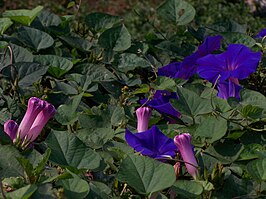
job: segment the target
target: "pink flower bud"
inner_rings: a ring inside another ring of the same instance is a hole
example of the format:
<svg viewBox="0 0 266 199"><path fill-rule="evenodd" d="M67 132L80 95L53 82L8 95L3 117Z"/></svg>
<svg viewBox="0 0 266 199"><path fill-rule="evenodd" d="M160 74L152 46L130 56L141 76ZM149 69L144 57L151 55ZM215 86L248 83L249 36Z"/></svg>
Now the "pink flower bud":
<svg viewBox="0 0 266 199"><path fill-rule="evenodd" d="M53 117L56 111L55 107L51 104L47 102L43 101L45 106L44 108L37 116L28 133L28 140L29 138L31 142L34 141L41 132L44 126L45 126L49 119Z"/></svg>
<svg viewBox="0 0 266 199"><path fill-rule="evenodd" d="M192 148L191 141L192 138L190 134L186 133L182 134L175 136L174 141L184 162L185 162L185 165L188 171L193 177L195 179L196 179L198 172L198 168L197 170L198 165Z"/></svg>
<svg viewBox="0 0 266 199"><path fill-rule="evenodd" d="M12 120L9 120L5 122L4 127L4 132L10 137L13 142L16 137L17 132L18 128L18 126L16 122Z"/></svg>
<svg viewBox="0 0 266 199"><path fill-rule="evenodd" d="M150 118L152 114L152 109L148 107L141 107L136 110L137 122L137 131L139 132L143 132L148 130L148 123Z"/></svg>
<svg viewBox="0 0 266 199"><path fill-rule="evenodd" d="M35 97L31 97L28 102L28 106L25 114L20 124L18 129L19 137L23 140L28 133L32 125L35 120L36 116L44 109L45 105L44 101L39 99L40 98Z"/></svg>

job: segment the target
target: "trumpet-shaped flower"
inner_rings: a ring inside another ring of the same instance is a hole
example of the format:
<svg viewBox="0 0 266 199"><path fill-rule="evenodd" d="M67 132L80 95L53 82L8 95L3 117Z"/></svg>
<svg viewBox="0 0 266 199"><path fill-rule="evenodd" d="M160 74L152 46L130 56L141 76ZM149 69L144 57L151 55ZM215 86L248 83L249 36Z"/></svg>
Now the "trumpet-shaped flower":
<svg viewBox="0 0 266 199"><path fill-rule="evenodd" d="M137 131L140 132L147 131L148 129L148 123L150 118L152 114L152 109L148 107L141 107L136 110L137 122Z"/></svg>
<svg viewBox="0 0 266 199"><path fill-rule="evenodd" d="M197 61L198 65L198 73L201 77L210 81L214 83L219 76L219 84L217 85L218 89L218 97L225 99L231 97L235 97L240 99L240 94L241 87L239 84L239 80L247 78L250 74L256 71L258 65L261 58L261 53L252 51L247 47L241 44L229 44L227 51L221 54L215 55L208 55L202 58Z"/></svg>
<svg viewBox="0 0 266 199"><path fill-rule="evenodd" d="M140 103L152 108L156 110L160 113L164 115L169 116L174 118L178 118L180 117L180 113L175 109L173 107L170 102L170 99L178 99L178 97L176 93L162 90L157 90L151 100L145 99L140 100Z"/></svg>
<svg viewBox="0 0 266 199"><path fill-rule="evenodd" d="M242 88L242 87L238 85L240 84L235 82L237 81L228 80L230 81L220 82L219 82L217 86L218 90L218 94L217 96L223 99L228 99L230 97L234 97L238 99L239 101L240 99L240 91Z"/></svg>
<svg viewBox="0 0 266 199"><path fill-rule="evenodd" d="M138 152L142 154L156 159L173 158L175 157L177 150L177 148L173 140L164 135L154 124L149 130L142 132L133 134L127 129L126 128L125 138L128 144Z"/></svg>
<svg viewBox="0 0 266 199"><path fill-rule="evenodd" d="M33 97L29 99L28 103L28 107L24 116L19 126L18 126L16 122L12 120L8 120L4 125L4 130L7 135L12 139L14 143L16 143L23 148L27 147L29 143L34 141L41 132L43 128L50 118L54 116L56 110L53 105L52 105L47 102L35 97Z"/></svg>
<svg viewBox="0 0 266 199"><path fill-rule="evenodd" d="M177 62L171 63L165 66L158 69L158 75L161 76L165 76L173 78L177 78L188 79L194 75L196 73L197 69L197 63L196 63L198 59L207 55L220 48L220 44L222 37L222 36L217 35L219 36L210 36L205 39L203 43L199 46L197 51L192 54L191 55L184 58L183 62Z"/></svg>
<svg viewBox="0 0 266 199"><path fill-rule="evenodd" d="M219 54L215 55L211 54L199 59L197 62L198 66L198 73L201 77L210 81L214 83L220 74L220 81L224 82L225 81L231 78L236 78L240 80L248 77L251 73L255 72L261 58L261 53L252 51L247 47L241 44L230 44L226 52Z"/></svg>
<svg viewBox="0 0 266 199"><path fill-rule="evenodd" d="M193 177L195 180L198 173L198 168L197 170L198 164L194 154L192 145L191 144L191 140L192 138L190 134L186 133L185 133L183 134L182 134L175 136L174 141L184 162L185 162L185 165L188 171Z"/></svg>

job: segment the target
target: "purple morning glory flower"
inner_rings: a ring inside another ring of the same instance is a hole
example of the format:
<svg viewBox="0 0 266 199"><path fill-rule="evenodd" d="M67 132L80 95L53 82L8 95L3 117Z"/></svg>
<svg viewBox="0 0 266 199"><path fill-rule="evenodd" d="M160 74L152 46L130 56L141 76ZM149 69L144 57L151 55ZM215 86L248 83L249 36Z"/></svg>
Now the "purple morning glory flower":
<svg viewBox="0 0 266 199"><path fill-rule="evenodd" d="M170 116L174 118L179 118L181 114L175 109L173 107L170 102L170 99L178 99L178 98L177 94L173 92L169 92L164 90L157 90L151 100L145 99L140 100L140 103L152 108L156 110L160 113L164 115Z"/></svg>
<svg viewBox="0 0 266 199"><path fill-rule="evenodd" d="M183 134L182 134L175 136L174 141L175 145L176 145L183 160L188 171L193 177L195 180L198 173L198 168L197 170L198 164L194 154L193 147L191 144L191 140L192 138L190 134L186 133L185 133Z"/></svg>
<svg viewBox="0 0 266 199"><path fill-rule="evenodd" d="M226 52L219 54L215 55L211 54L197 60L198 68L198 73L201 77L210 81L214 83L218 76L220 75L220 81L224 81L230 78L244 79L248 77L251 73L255 72L261 58L261 53L252 51L247 47L241 44L230 44Z"/></svg>
<svg viewBox="0 0 266 199"><path fill-rule="evenodd" d="M266 28L265 28L261 30L255 38L264 38L262 37L266 36Z"/></svg>
<svg viewBox="0 0 266 199"><path fill-rule="evenodd" d="M150 129L144 132L136 133L135 134L131 133L128 129L126 129L125 138L128 144L138 152L139 152L143 155L148 156L152 158L159 159L169 158L169 157L173 158L176 156L177 148L173 140L164 135L154 124Z"/></svg>
<svg viewBox="0 0 266 199"><path fill-rule="evenodd" d="M196 73L197 69L197 65L196 63L198 59L207 55L220 48L220 43L222 38L223 37L219 35L217 36L211 36L207 37L204 41L198 48L198 50L191 55L184 58L183 62L177 62L171 63L165 66L158 69L158 75L161 76L165 76L173 78L177 78L188 79L194 75Z"/></svg>
<svg viewBox="0 0 266 199"><path fill-rule="evenodd" d="M4 130L7 135L11 138L13 142L23 149L27 147L30 143L34 141L41 132L41 131L50 118L54 116L56 110L53 105L52 105L47 102L35 97L31 97L28 102L28 106L25 114L19 126L18 126L16 122L12 120L8 120L4 125Z"/></svg>
<svg viewBox="0 0 266 199"><path fill-rule="evenodd" d="M240 91L242 88L239 84L235 83L237 81L232 81L232 78L231 80L222 82L219 82L217 86L218 90L218 94L217 96L223 99L228 99L230 97L234 97L238 99L239 101L240 99Z"/></svg>
<svg viewBox="0 0 266 199"><path fill-rule="evenodd" d="M137 122L137 131L140 132L146 131L148 130L148 126L149 120L152 114L152 109L148 107L141 107L136 110Z"/></svg>

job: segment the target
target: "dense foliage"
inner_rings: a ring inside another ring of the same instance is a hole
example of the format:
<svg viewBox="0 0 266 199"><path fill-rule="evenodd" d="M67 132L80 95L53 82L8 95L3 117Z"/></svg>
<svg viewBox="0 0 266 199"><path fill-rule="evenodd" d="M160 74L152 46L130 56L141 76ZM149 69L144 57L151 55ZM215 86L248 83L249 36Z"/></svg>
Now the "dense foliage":
<svg viewBox="0 0 266 199"><path fill-rule="evenodd" d="M1 198L23 199L32 198L210 198L266 198L266 135L266 90L265 33L254 28L262 28L262 22L251 16L233 18L226 11L233 4L228 4L225 13L209 19L205 13L209 10L212 17L216 14L215 8L207 7L205 1L200 5L198 1L166 0L154 10L149 10L145 13L138 6L135 10L135 18L130 19L131 13L127 15L125 20L118 16L100 12L87 13L84 17L79 15L82 10L77 9L73 15L60 16L38 5L31 10L6 10L0 19L0 78L0 178ZM249 12L239 2L237 9L242 9L245 14ZM225 5L225 1L220 1L215 5ZM68 7L75 6L73 1Z"/></svg>

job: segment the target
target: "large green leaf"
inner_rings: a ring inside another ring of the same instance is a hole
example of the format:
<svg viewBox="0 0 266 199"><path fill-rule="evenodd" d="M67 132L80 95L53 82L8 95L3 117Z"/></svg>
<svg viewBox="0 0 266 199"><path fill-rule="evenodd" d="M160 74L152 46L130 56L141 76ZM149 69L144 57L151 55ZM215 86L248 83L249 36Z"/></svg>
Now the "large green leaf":
<svg viewBox="0 0 266 199"><path fill-rule="evenodd" d="M33 57L32 53L25 48L22 47L15 44L10 43L9 46L11 47L12 51L13 55L12 53L13 62L11 63L22 62L31 62L33 61ZM10 65L11 61L10 53L6 53L8 54L5 57L5 58L2 63L4 67L5 66Z"/></svg>
<svg viewBox="0 0 266 199"><path fill-rule="evenodd" d="M22 87L25 87L30 86L34 83L38 81L47 71L48 67L40 65L40 64L29 62L20 62L15 64L16 67L18 72L18 78L19 80L18 85Z"/></svg>
<svg viewBox="0 0 266 199"><path fill-rule="evenodd" d="M111 194L112 190L105 184L100 182L95 181L91 181L90 184L90 191L87 197L85 198L89 199L91 198L104 199L108 198L108 195Z"/></svg>
<svg viewBox="0 0 266 199"><path fill-rule="evenodd" d="M49 160L53 162L62 166L71 167L73 167L79 169L95 169L99 167L100 165L101 159L100 155L91 149L86 146L83 142L78 139L75 135L65 131L56 131L52 130L52 131L48 136L46 140L47 145L48 145L52 152L51 153Z"/></svg>
<svg viewBox="0 0 266 199"><path fill-rule="evenodd" d="M62 21L59 16L55 15L55 14L50 12L47 10L42 10L42 11L38 16L39 21L41 22L42 26L47 27L52 26L56 26L60 25L61 21Z"/></svg>
<svg viewBox="0 0 266 199"><path fill-rule="evenodd" d="M125 159L123 161L118 172L117 177L119 181L124 182L135 189L138 193L142 194L146 194L162 190L171 186L172 186L176 178L174 170L172 165L159 162L159 161L143 156L131 155L127 155L129 156Z"/></svg>
<svg viewBox="0 0 266 199"><path fill-rule="evenodd" d="M101 34L99 38L98 42L100 46L106 49L117 51L123 51L127 49L131 46L131 36L130 34L124 25L120 25L122 26L115 27L108 29Z"/></svg>
<svg viewBox="0 0 266 199"><path fill-rule="evenodd" d="M266 180L266 158L262 159L259 159L252 161L247 164L247 169L249 173L255 180L264 181Z"/></svg>
<svg viewBox="0 0 266 199"><path fill-rule="evenodd" d="M64 189L64 196L66 196L68 198L83 199L89 193L90 189L89 185L86 181L82 179L77 176L74 177L74 178L59 180L56 184L63 187Z"/></svg>
<svg viewBox="0 0 266 199"><path fill-rule="evenodd" d="M197 136L206 138L208 141L206 142L212 143L215 141L219 140L221 138L226 134L227 130L227 120L224 119L220 117L210 116L208 116L203 119L202 119L193 136L197 137Z"/></svg>
<svg viewBox="0 0 266 199"><path fill-rule="evenodd" d="M15 21L24 25L25 25L29 26L34 19L36 18L43 8L42 6L37 6L37 7L31 10L22 9L18 10L8 10L3 13L3 17L7 17L14 21Z"/></svg>
<svg viewBox="0 0 266 199"><path fill-rule="evenodd" d="M76 111L81 101L82 97L84 93L81 93L81 94L74 96L73 96L68 104L64 104L59 106L56 113L55 118L60 124L65 125L71 124L75 122L77 120L77 116L78 116Z"/></svg>
<svg viewBox="0 0 266 199"><path fill-rule="evenodd" d="M180 115L194 117L198 115L204 114L212 112L212 109L211 105L210 100L209 100L202 98L199 96L194 92L182 87L179 87L177 92L178 92L179 99L177 100L171 100L172 105L182 114Z"/></svg>
<svg viewBox="0 0 266 199"><path fill-rule="evenodd" d="M96 12L95 13L91 13L86 16L85 18L85 22L88 26L91 31L95 33L97 32L101 32L112 27L113 25L118 23L122 21L121 20L120 17L111 15L106 13L102 13Z"/></svg>
<svg viewBox="0 0 266 199"><path fill-rule="evenodd" d="M102 128L92 129L89 128L85 129L79 130L77 136L85 143L92 148L99 149L97 148L102 148L105 143L113 138L115 134L114 135L114 130L110 128ZM90 124L87 125L90 126Z"/></svg>
<svg viewBox="0 0 266 199"><path fill-rule="evenodd" d="M88 52L92 46L92 43L90 42L86 39L76 36L60 36L59 38L66 42L69 45L73 48L75 48L85 52Z"/></svg>
<svg viewBox="0 0 266 199"><path fill-rule="evenodd" d="M14 23L8 18L0 18L0 35L2 35L5 31L6 30Z"/></svg>
<svg viewBox="0 0 266 199"><path fill-rule="evenodd" d="M243 44L249 47L253 47L256 43L255 39L254 39L251 37L245 34L233 32L228 32L224 33L221 33L221 34L225 40L228 44Z"/></svg>
<svg viewBox="0 0 266 199"><path fill-rule="evenodd" d="M50 47L54 44L54 40L53 39L50 35L45 32L41 31L40 30L28 27L23 27L18 31L17 36L18 40L20 41L29 47L33 49L38 51L42 49L45 49Z"/></svg>
<svg viewBox="0 0 266 199"><path fill-rule="evenodd" d="M251 90L247 89L242 89L240 93L241 95L241 101L240 103L244 105L250 105L259 107L265 110L263 111L266 112L266 105L265 100L266 102L266 97L262 94L256 91Z"/></svg>
<svg viewBox="0 0 266 199"><path fill-rule="evenodd" d="M193 181L185 180L177 180L172 187L176 194L185 198L195 198L200 195L203 191L203 189L202 185L197 182Z"/></svg>
<svg viewBox="0 0 266 199"><path fill-rule="evenodd" d="M47 66L49 67L48 70L49 73L57 78L61 77L63 75L69 71L73 66L73 63L67 59L65 58L54 55L36 55L38 56L34 56L34 62L37 62L45 66Z"/></svg>
<svg viewBox="0 0 266 199"><path fill-rule="evenodd" d="M127 72L128 71L133 70L137 67L141 67L144 68L149 66L150 65L147 60L144 59L135 54L129 53L123 53L122 55L121 53L119 60L118 69L123 72Z"/></svg>
<svg viewBox="0 0 266 199"><path fill-rule="evenodd" d="M32 185L28 185L17 190L11 192L7 194L7 198L16 199L29 199L31 196L37 189L38 188L37 185L33 184Z"/></svg>
<svg viewBox="0 0 266 199"><path fill-rule="evenodd" d="M234 142L228 141L229 142L220 143L220 142L216 144L213 146L208 147L204 152L214 157L224 164L229 164L233 162L238 159L239 155L240 155L244 148L244 146L240 144L235 144Z"/></svg>
<svg viewBox="0 0 266 199"><path fill-rule="evenodd" d="M0 154L3 154L1 155L0 156L0 178L5 178L14 176L15 177L19 176L23 176L24 172L23 174L24 171L22 167L16 158L17 158L21 157L20 153L12 146L6 145L0 145Z"/></svg>
<svg viewBox="0 0 266 199"><path fill-rule="evenodd" d="M181 0L166 0L157 10L158 14L164 18L169 21L174 22L178 25L185 25L193 20L193 19L195 15L195 9L190 4L185 1Z"/></svg>

